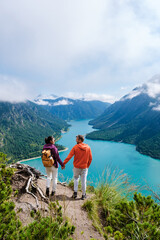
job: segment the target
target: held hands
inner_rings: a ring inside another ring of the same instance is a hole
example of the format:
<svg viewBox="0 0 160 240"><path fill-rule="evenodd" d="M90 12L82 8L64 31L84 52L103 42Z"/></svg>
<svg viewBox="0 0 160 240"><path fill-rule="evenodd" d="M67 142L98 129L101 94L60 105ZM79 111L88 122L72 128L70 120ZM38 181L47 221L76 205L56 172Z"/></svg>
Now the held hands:
<svg viewBox="0 0 160 240"><path fill-rule="evenodd" d="M62 171L64 168L65 170L65 165L63 166L61 166Z"/></svg>

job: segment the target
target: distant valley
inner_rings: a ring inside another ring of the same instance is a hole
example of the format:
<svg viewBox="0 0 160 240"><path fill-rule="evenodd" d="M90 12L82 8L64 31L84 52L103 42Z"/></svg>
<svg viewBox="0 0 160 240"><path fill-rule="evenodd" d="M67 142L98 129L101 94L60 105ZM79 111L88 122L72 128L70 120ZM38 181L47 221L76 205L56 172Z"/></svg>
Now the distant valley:
<svg viewBox="0 0 160 240"><path fill-rule="evenodd" d="M97 101L91 101L75 100L62 97L61 98L51 95L50 98L43 99L39 96L34 102L28 101L21 103L0 102L0 152L4 152L7 156L10 162L17 161L21 159L36 157L41 155L41 151L44 143L44 139L46 136L53 135L57 141L61 136L61 132L67 130L69 126L65 120L70 120L91 119L98 116L106 109L109 104L103 102ZM59 150L65 148L62 146L58 146Z"/></svg>
<svg viewBox="0 0 160 240"><path fill-rule="evenodd" d="M37 104L41 106L48 111L54 115L65 120L74 120L91 119L96 117L103 113L105 110L110 104L111 103L107 103L100 101L95 100L89 101L88 101L81 99L74 99L63 97L58 97L54 95L46 96L42 96L40 95L33 101Z"/></svg>

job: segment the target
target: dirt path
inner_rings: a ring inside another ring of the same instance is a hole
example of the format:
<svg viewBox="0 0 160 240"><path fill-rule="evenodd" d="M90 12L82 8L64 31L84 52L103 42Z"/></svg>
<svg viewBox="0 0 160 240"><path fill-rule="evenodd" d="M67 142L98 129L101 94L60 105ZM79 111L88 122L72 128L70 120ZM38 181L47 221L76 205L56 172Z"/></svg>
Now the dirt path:
<svg viewBox="0 0 160 240"><path fill-rule="evenodd" d="M100 240L104 240L104 239L96 230L92 225L92 221L88 218L87 213L87 212L82 209L82 205L87 200L81 200L81 193L79 192L76 200L72 199L71 197L73 193L73 191L68 187L61 184L57 184L57 189L55 199L52 199L52 201L58 200L59 202L62 207L63 215L65 217L76 227L74 235L72 236L74 240L89 240L93 238L93 239ZM15 203L15 208L16 212L18 212L19 217L23 225L26 225L32 222L33 220L30 215L31 210L36 209L37 209L35 198L31 195L26 193L25 190L19 194L21 195L17 198L13 198L13 199ZM43 212L43 216L47 216L48 214L48 204L43 201L42 202L39 197L38 202L39 200L39 208ZM45 179L38 179L38 185L42 190L45 194L45 189L46 181ZM13 185L15 189L19 188L20 189L25 183L24 179L21 179L21 181L18 177L17 180L16 185ZM89 195L88 194L87 199L89 199ZM21 209L21 211L18 210Z"/></svg>
<svg viewBox="0 0 160 240"><path fill-rule="evenodd" d="M95 230L95 229L92 224L92 222L88 217L86 211L83 210L82 207L84 200L81 200L81 193L78 193L78 196L76 200L72 199L71 197L73 193L73 191L69 188L58 183L57 188L56 195L55 199L58 200L63 209L63 212L64 216L68 217L72 223L76 228L75 232L73 236L73 239L78 240L88 240L92 238L99 240L105 239ZM44 180L39 179L41 180L38 180L38 185L41 187L43 191L45 191L45 187Z"/></svg>
<svg viewBox="0 0 160 240"><path fill-rule="evenodd" d="M46 189L46 179L39 178L40 172L30 167L26 166L22 164L13 166L17 168L17 172L13 175L12 180L12 188L14 192L18 190L18 194L14 197L13 193L12 199L15 203L15 209L23 225L27 225L33 221L33 219L30 215L31 210L35 211L38 209L41 211L42 216L48 216L49 212L48 205L48 200L42 200L40 196L42 196L36 187L36 185L41 189L44 194ZM78 192L78 196L76 200L71 198L73 191L69 187L59 183L57 185L57 189L56 194L54 198L50 199L52 201L58 200L60 205L62 206L63 216L73 224L76 228L73 238L75 240L87 240L91 239L102 240L104 239L96 230L93 226L92 221L89 219L86 211L82 209L82 206L86 200L81 200L81 196L82 196L81 192ZM29 189L28 184L33 176L38 176L34 178L35 180L32 189L33 190ZM26 187L29 192L32 191L32 195L26 192ZM92 196L88 194L87 198L88 199ZM40 205L37 209L36 203ZM37 198L37 203L36 201Z"/></svg>

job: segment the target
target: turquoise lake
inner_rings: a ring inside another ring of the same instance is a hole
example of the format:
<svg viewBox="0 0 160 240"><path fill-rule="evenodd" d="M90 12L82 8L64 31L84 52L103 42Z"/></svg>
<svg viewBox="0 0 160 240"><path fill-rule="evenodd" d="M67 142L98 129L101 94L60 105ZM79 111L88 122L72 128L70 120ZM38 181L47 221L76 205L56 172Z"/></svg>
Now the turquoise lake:
<svg viewBox="0 0 160 240"><path fill-rule="evenodd" d="M136 151L134 145L97 140L91 140L85 139L85 143L86 143L91 147L93 158L92 163L89 169L88 179L94 186L97 181L102 175L102 173L107 166L110 166L112 169L117 168L130 176L131 176L133 183L137 184L141 184L144 186L147 182L153 189L157 190L160 183L160 160L154 159L150 157L143 155ZM76 143L76 135L80 134L84 135L92 131L92 126L88 125L88 120L82 120L78 121L70 121L71 126L68 132L62 134L62 138L56 143L66 146L68 150L60 153L60 157L63 161L67 156L72 148ZM72 178L73 174L72 170L73 168L73 158L67 163L65 171L59 167L59 181L65 181ZM31 160L22 162L36 168L44 174L45 174L45 169L42 164L41 158L36 158Z"/></svg>

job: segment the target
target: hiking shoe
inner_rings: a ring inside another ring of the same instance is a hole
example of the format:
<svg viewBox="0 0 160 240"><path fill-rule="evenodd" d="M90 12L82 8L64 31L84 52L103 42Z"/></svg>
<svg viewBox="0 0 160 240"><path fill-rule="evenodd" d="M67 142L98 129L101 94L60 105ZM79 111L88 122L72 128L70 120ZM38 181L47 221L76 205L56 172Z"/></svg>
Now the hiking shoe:
<svg viewBox="0 0 160 240"><path fill-rule="evenodd" d="M86 194L84 195L82 195L81 200L83 200L87 197Z"/></svg>
<svg viewBox="0 0 160 240"><path fill-rule="evenodd" d="M74 192L72 196L73 199L76 199L77 197L77 192Z"/></svg>
<svg viewBox="0 0 160 240"><path fill-rule="evenodd" d="M51 196L54 196L55 195L55 191L52 191L51 194Z"/></svg>
<svg viewBox="0 0 160 240"><path fill-rule="evenodd" d="M49 197L49 188L46 188L46 196Z"/></svg>

